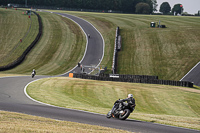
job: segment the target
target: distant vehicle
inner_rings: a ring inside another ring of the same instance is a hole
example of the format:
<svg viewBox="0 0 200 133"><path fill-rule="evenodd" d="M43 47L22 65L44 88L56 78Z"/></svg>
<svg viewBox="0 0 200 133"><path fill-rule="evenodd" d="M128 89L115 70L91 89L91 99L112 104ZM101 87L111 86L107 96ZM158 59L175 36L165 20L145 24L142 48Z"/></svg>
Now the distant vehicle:
<svg viewBox="0 0 200 133"><path fill-rule="evenodd" d="M14 8L21 6L18 4L12 4L10 3L6 6L11 7L16 7Z"/></svg>
<svg viewBox="0 0 200 133"><path fill-rule="evenodd" d="M12 5L10 4L6 5L9 7L12 7Z"/></svg>

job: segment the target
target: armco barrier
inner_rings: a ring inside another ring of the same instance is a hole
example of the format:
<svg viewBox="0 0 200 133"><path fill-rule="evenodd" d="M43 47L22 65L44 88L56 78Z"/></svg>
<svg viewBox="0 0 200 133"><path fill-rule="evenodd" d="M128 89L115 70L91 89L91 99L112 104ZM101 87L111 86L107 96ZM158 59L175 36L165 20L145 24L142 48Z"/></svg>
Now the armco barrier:
<svg viewBox="0 0 200 133"><path fill-rule="evenodd" d="M39 26L39 31L35 39L23 53L21 56L11 63L5 66L1 66L0 69L0 71L3 71L11 69L17 66L22 63L25 58L27 55L35 45L36 45L40 38L42 34L42 27L43 29L42 25L42 21L40 15L33 11L31 11L35 13L33 14L36 14L38 18Z"/></svg>
<svg viewBox="0 0 200 133"><path fill-rule="evenodd" d="M117 73L116 72L117 66L117 62L118 48L118 44L119 40L118 42L119 32L119 27L117 27L116 30L115 41L114 50L113 57L112 70L113 74Z"/></svg>
<svg viewBox="0 0 200 133"><path fill-rule="evenodd" d="M139 75L119 75L119 78L117 78L109 77L109 74L102 74L98 76L93 75L81 74L74 73L73 76L75 78L89 79L96 80L107 81L124 82L138 83L155 84L170 85L175 86L192 87L193 87L193 83L185 81L180 81L164 80L160 80L159 81L158 76Z"/></svg>
<svg viewBox="0 0 200 133"><path fill-rule="evenodd" d="M132 78L137 79L158 79L158 76L154 76L144 75L122 75L118 74L119 78L128 79L134 79ZM102 73L98 76L103 77L110 77L110 74L106 74Z"/></svg>

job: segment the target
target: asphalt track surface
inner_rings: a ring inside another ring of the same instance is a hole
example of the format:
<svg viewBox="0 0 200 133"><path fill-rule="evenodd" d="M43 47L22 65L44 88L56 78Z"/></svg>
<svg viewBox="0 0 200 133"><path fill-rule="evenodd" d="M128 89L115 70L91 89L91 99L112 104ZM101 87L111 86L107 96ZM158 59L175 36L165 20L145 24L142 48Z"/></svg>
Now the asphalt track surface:
<svg viewBox="0 0 200 133"><path fill-rule="evenodd" d="M78 63L81 63L85 70L84 72L89 73L91 72L93 68L88 67L91 66L95 67L99 65L103 58L104 54L104 40L101 34L100 33L93 25L86 21L80 18L70 15L62 13L59 13L53 12L60 15L64 17L66 17L70 19L79 25L84 32L86 36L87 43L86 46L86 50L83 59ZM80 67L76 67L70 71L71 72L73 72L80 73L81 71ZM68 74L69 72L68 72L61 76L68 76ZM87 36L90 35L90 38Z"/></svg>
<svg viewBox="0 0 200 133"><path fill-rule="evenodd" d="M0 110L15 112L50 118L60 120L76 122L107 127L126 130L134 132L155 133L199 133L200 131L193 130L182 128L157 124L152 123L133 120L127 120L123 121L115 119L106 119L105 115L75 110L51 106L34 101L27 97L23 90L31 81L43 78L47 78L47 76L37 76L33 79L29 76L22 76L20 77L8 77L0 78ZM74 17L77 19L73 21L76 21L83 29L87 29L88 31L92 31L93 26L89 25L86 28L82 23L84 20ZM84 60L83 58L82 63L86 63L91 64L88 61L94 57L97 57L93 55L99 52L97 52L87 55L88 50L85 55ZM94 40L93 45L98 45L97 42L101 42L101 40ZM80 69L76 67L71 71L77 71ZM95 58L93 63L95 62L98 64L99 63ZM97 46L96 49L97 51L100 50ZM90 34L92 38L94 34ZM102 44L98 46L102 48ZM89 60L86 60L87 56ZM67 16L68 15L62 14L63 15ZM90 47L90 44L87 45ZM89 55L93 57L89 57Z"/></svg>
<svg viewBox="0 0 200 133"><path fill-rule="evenodd" d="M200 86L200 62L198 63L180 80L182 81L186 81L193 82L194 85Z"/></svg>

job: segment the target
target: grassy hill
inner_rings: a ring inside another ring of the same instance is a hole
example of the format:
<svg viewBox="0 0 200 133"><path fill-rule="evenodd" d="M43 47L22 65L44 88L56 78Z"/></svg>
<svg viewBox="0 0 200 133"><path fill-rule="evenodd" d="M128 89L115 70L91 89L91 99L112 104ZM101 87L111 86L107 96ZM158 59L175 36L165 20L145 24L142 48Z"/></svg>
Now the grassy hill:
<svg viewBox="0 0 200 133"><path fill-rule="evenodd" d="M154 75L159 76L160 79L173 80L180 80L199 60L200 54L199 49L200 51L200 30L199 17L185 17L144 15L122 14L94 13L82 12L64 12L81 17L89 21L102 33L105 40L105 55L101 65L108 67L108 73L111 72L112 59L113 53L113 48L115 36L115 30L118 25L121 28L120 33L122 36L122 49L119 53L118 60L118 73L122 74L145 75ZM37 46L30 54L24 63L18 67L12 70L4 72L2 73L8 73L29 74L32 69L36 69L39 73L37 74L44 74L49 75L60 74L67 71L77 64L77 62L81 59L85 49L85 38L83 34L79 32L80 28L75 24L69 20L53 14L45 13L40 13L43 20L44 29L44 33L41 40ZM160 19L161 24L165 24L168 28L164 29L154 28L150 28L150 21L158 22Z"/></svg>
<svg viewBox="0 0 200 133"><path fill-rule="evenodd" d="M200 54L199 50L200 40L200 30L199 17L185 17L161 16L122 14L89 13L83 12L66 12L84 18L90 22L102 33L105 40L105 56L101 65L107 66L111 69L114 40L116 27L119 26L121 30L122 39L122 51L119 53L118 72L122 74L133 74L156 75L163 79L180 80L199 60ZM200 93L198 89L191 89L180 87L157 85L122 83L85 80L62 78L53 78L40 80L30 85L27 92L35 99L51 104L64 107L91 111L105 114L110 110L115 100L119 98L125 98L128 93L133 93L136 99L137 106L135 111L130 117L136 119L159 123L191 128L200 130L200 116L199 111L200 107L198 102L200 97ZM31 70L36 68L37 74L41 74L51 75L60 74L74 67L81 58L84 53L85 47L85 37L78 26L71 21L58 15L40 12L43 21L44 31L41 40L31 52L23 63L19 66L11 70L0 73L1 74L30 74ZM168 27L167 29L149 28L152 21L158 22L159 20ZM4 37L8 41L9 36L13 36L11 28L9 33L6 37L2 31L0 34L4 36L0 41L4 41L0 47L3 47L5 42ZM5 17L5 13L12 12L9 10L1 9L0 17ZM10 44L15 41L16 45L19 37L11 39ZM28 29L26 29L20 34L24 35ZM4 20L0 18L2 24ZM73 103L71 104L66 105L66 103ZM11 13L9 15L15 15ZM93 99L97 99L95 102Z"/></svg>
<svg viewBox="0 0 200 133"><path fill-rule="evenodd" d="M12 62L22 55L22 54L29 45L30 45L37 35L39 31L38 26L39 26L38 22L37 17L36 15L31 15L31 20L25 13L25 11L10 9L4 9L0 8L0 55L0 66L3 66L8 64ZM20 42L20 39L22 39L22 42ZM21 13L24 12L24 14Z"/></svg>
<svg viewBox="0 0 200 133"><path fill-rule="evenodd" d="M37 74L40 75L55 75L64 73L71 69L81 60L83 56L85 51L86 39L84 35L79 26L70 20L54 14L42 12L38 12L40 15L42 19L43 25L43 31L41 39L31 52L30 52L25 60L22 64L11 70L0 72L0 74L30 74L32 70L32 69L36 69ZM14 52L11 57L15 57ZM7 9L5 12L7 13ZM23 49L20 50L23 51Z"/></svg>
<svg viewBox="0 0 200 133"><path fill-rule="evenodd" d="M200 99L200 89L195 89L180 87L157 85L142 84L113 82L99 81L68 78L48 78L40 80L29 85L27 91L30 96L35 99L42 102L57 106L82 110L98 113L105 114L112 109L113 104L115 100L120 99L126 98L128 93L132 93L136 100L136 108L134 112L130 115L130 118L135 119L158 123L177 126L191 128L200 130L200 107L199 103Z"/></svg>
<svg viewBox="0 0 200 133"><path fill-rule="evenodd" d="M75 15L85 19L92 23L102 33L105 40L105 56L102 65L106 66L111 70L112 60L113 48L115 36L115 30L118 25L121 28L120 33L122 36L122 49L119 53L118 68L118 73L122 74L145 75L157 75L160 79L173 80L179 80L195 65L199 62L200 58L200 22L199 24L200 18L198 17L167 16L158 15L160 16L148 15L120 14L96 13L80 12L65 12L67 13ZM160 19L161 24L168 26L166 29L150 28L150 22L159 22Z"/></svg>

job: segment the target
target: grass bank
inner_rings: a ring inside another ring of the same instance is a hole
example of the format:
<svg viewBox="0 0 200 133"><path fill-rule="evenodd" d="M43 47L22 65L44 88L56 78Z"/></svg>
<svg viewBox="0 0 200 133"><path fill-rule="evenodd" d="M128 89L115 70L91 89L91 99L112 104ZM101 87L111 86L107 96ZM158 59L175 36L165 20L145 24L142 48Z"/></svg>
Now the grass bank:
<svg viewBox="0 0 200 133"><path fill-rule="evenodd" d="M105 40L105 56L102 65L107 66L110 71L112 63L113 48L115 36L115 30L118 25L120 28L120 33L122 37L122 49L119 53L118 58L118 73L122 74L145 75L157 75L160 79L173 80L179 80L194 66L199 62L200 58L200 28L199 17L173 16L168 16L141 15L128 14L102 13L79 12L66 11L68 13L85 19L90 22L102 33ZM150 22L159 22L160 19L161 24L168 26L166 29L150 28Z"/></svg>
<svg viewBox="0 0 200 133"><path fill-rule="evenodd" d="M11 70L0 72L0 74L26 74L26 75L31 73L32 69L36 69L37 74L40 75L54 75L61 74L70 70L81 60L84 54L86 45L86 39L82 31L79 26L70 20L54 14L42 12L38 12L40 15L42 19L43 27L43 32L40 40L38 43L29 54L23 63Z"/></svg>
<svg viewBox="0 0 200 133"><path fill-rule="evenodd" d="M67 133L78 132L85 133L92 132L103 133L101 132L110 133L119 133L123 132L128 133L127 131L120 130L109 128L99 126L95 126L86 124L82 124L73 122L62 121L45 118L35 116L25 115L27 114L14 113L2 111L0 111L0 131L3 132L22 133L28 133L32 132L37 133L47 133L53 132L61 133L63 132Z"/></svg>
<svg viewBox="0 0 200 133"><path fill-rule="evenodd" d="M35 99L42 102L62 107L88 111L98 113L105 114L112 108L114 101L120 98L126 98L128 93L132 93L136 99L136 103L137 105L135 110L130 116L130 118L140 120L170 125L189 128L196 129L200 130L200 108L199 104L200 96L200 90L198 89L159 85L138 84L128 83L110 82L87 80L68 78L49 78L40 80L29 85L27 91L30 96Z"/></svg>
<svg viewBox="0 0 200 133"><path fill-rule="evenodd" d="M8 9L4 9L0 8L0 30L1 28L0 35L0 66L4 66L12 62L22 55L22 54L29 45L30 45L37 35L39 31L39 25L37 16L33 14L30 19L25 13L23 15L22 12L26 12L21 10ZM20 39L22 39L22 42L20 42Z"/></svg>

